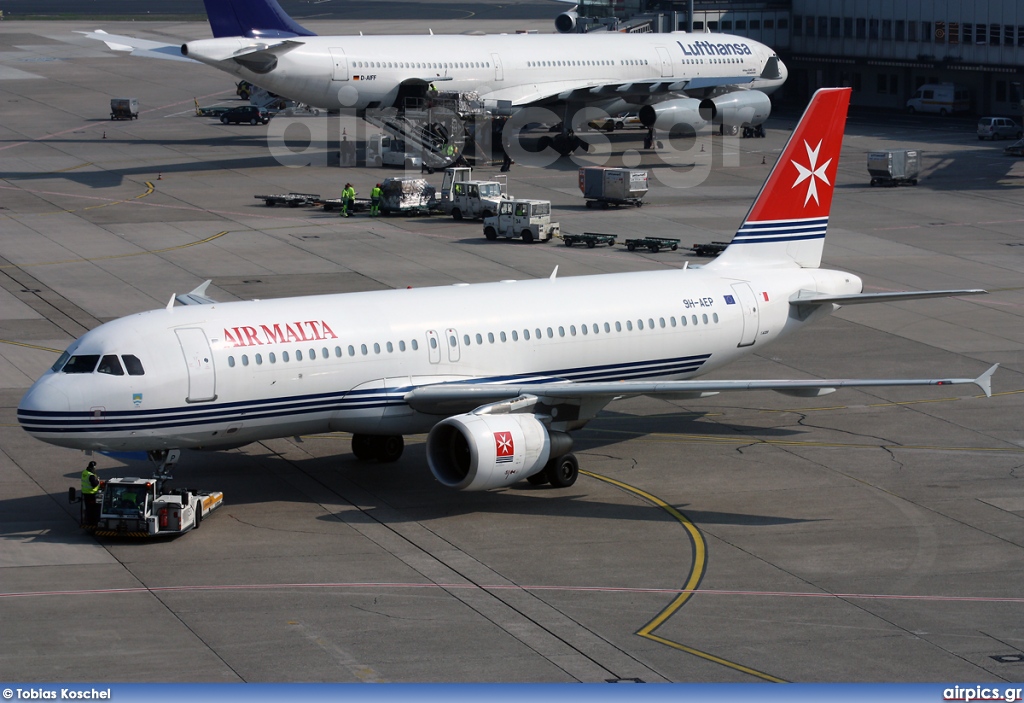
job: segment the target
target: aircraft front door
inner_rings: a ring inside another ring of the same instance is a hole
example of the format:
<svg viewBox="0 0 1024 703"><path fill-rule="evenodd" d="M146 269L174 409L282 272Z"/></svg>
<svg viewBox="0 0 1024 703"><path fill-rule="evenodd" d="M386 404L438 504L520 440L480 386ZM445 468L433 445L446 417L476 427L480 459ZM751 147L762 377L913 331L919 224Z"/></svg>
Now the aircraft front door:
<svg viewBox="0 0 1024 703"><path fill-rule="evenodd" d="M176 331L183 353L188 372L189 384L186 402L190 403L211 401L216 399L216 381L212 355L207 337L204 331L198 328L183 328Z"/></svg>
<svg viewBox="0 0 1024 703"><path fill-rule="evenodd" d="M496 53L491 53L492 59L494 64L495 74L495 81L503 81L503 69L500 56Z"/></svg>
<svg viewBox="0 0 1024 703"><path fill-rule="evenodd" d="M347 57L343 48L332 47L329 49L333 63L333 67L332 80L337 81L345 81L349 80L349 71Z"/></svg>
<svg viewBox="0 0 1024 703"><path fill-rule="evenodd" d="M741 347L754 345L759 329L759 309L757 299L749 284L745 283L736 283L731 286L736 294L738 303L742 310L743 329L740 342L737 346Z"/></svg>
<svg viewBox="0 0 1024 703"><path fill-rule="evenodd" d="M674 66L670 55L667 48L662 46L656 47L661 63L661 77L674 77Z"/></svg>

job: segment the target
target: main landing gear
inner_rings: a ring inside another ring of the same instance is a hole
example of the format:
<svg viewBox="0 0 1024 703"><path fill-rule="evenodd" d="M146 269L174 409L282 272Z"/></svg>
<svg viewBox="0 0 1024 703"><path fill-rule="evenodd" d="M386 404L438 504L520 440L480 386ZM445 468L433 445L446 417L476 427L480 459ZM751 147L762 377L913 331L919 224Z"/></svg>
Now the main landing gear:
<svg viewBox="0 0 1024 703"><path fill-rule="evenodd" d="M554 137L543 137L539 140L538 145L541 150L551 147L562 156L567 156L577 150L585 152L589 151L589 144L585 141L576 136L572 132L555 135Z"/></svg>
<svg viewBox="0 0 1024 703"><path fill-rule="evenodd" d="M372 435L357 433L352 435L352 452L358 460L375 460L382 463L391 463L397 461L401 456L404 450L404 441L402 435Z"/></svg>
<svg viewBox="0 0 1024 703"><path fill-rule="evenodd" d="M579 469L578 461L574 455L570 453L550 460L543 470L528 477L527 481L532 485L542 485L548 483L555 488L566 488L571 486L577 481Z"/></svg>

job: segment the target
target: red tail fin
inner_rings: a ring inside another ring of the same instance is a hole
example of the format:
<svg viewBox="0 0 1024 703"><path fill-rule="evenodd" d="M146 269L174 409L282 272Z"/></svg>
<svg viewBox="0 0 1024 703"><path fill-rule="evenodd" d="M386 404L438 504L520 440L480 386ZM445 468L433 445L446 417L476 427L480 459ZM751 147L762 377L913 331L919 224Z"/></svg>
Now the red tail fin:
<svg viewBox="0 0 1024 703"><path fill-rule="evenodd" d="M832 199L850 95L850 88L828 88L816 92L740 228L724 253L714 262L714 266L799 266L809 268L819 267Z"/></svg>

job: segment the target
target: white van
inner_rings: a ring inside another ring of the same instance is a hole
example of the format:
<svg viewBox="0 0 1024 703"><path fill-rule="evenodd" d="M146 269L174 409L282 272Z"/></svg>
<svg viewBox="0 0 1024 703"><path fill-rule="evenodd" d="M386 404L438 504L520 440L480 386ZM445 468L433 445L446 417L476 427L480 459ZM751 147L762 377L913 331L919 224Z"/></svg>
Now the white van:
<svg viewBox="0 0 1024 703"><path fill-rule="evenodd" d="M912 97L906 103L906 109L911 114L918 112L929 112L943 115L970 110L970 97L969 92L966 88L949 83L941 83L939 84L925 84L919 87Z"/></svg>

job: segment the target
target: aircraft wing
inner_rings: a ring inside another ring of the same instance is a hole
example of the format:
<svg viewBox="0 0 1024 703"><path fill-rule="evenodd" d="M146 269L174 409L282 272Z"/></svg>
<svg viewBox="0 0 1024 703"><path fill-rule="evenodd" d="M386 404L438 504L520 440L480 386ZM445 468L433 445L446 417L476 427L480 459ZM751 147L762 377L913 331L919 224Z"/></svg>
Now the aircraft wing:
<svg viewBox="0 0 1024 703"><path fill-rule="evenodd" d="M886 379L757 380L722 380L634 381L587 383L557 382L530 384L445 383L415 388L404 396L405 402L415 410L429 414L451 415L471 411L487 405L519 398L533 398L543 405L587 402L588 408L596 411L612 400L632 396L668 396L679 399L701 398L725 392L761 390L772 390L783 394L801 397L817 397L848 387L923 386L974 384L991 397L991 378L997 367L997 363L977 378ZM600 407L593 408L593 401L600 403Z"/></svg>
<svg viewBox="0 0 1024 703"><path fill-rule="evenodd" d="M180 44L171 44L121 35L113 35L101 30L90 32L75 32L81 34L88 38L104 42L112 50L122 52L128 52L133 56L140 56L148 58L196 62L181 55Z"/></svg>
<svg viewBox="0 0 1024 703"><path fill-rule="evenodd" d="M688 79L678 79L669 77L608 83L596 83L592 81L557 81L514 86L480 95L483 100L509 100L514 107L569 101L580 103L606 101L613 98L632 98L640 101L653 95L662 95L712 87L741 85L751 83L755 76L735 76L707 77Z"/></svg>

